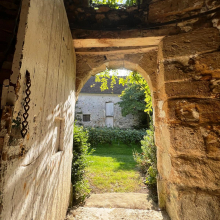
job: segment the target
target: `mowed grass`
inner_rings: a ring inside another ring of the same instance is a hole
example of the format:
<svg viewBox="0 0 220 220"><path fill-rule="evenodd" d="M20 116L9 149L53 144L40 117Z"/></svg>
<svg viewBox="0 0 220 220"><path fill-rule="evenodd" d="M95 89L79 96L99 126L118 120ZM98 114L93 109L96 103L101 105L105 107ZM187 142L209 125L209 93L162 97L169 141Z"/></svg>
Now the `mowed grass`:
<svg viewBox="0 0 220 220"><path fill-rule="evenodd" d="M86 171L86 176L89 181L91 189L92 189L92 193L117 192L139 192L143 191L144 185L139 173L136 168L136 163L133 158L133 150L135 149L140 152L141 151L140 146L136 145L130 146L123 144L114 144L110 145L106 144L104 145L100 145L96 146L95 151L92 155L88 156L90 162L89 166Z"/></svg>

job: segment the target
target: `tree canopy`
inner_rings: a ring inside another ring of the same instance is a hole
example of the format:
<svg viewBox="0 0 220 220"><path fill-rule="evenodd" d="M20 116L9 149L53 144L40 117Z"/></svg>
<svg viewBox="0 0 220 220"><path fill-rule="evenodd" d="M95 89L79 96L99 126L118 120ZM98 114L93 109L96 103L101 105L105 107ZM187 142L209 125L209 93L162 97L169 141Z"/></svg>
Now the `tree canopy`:
<svg viewBox="0 0 220 220"><path fill-rule="evenodd" d="M123 77L119 77L118 72L117 70L111 70L106 69L106 70L96 75L95 83L96 82L101 82L101 91L108 89L108 80L111 80L110 84L110 88L114 89L113 88L116 83L116 79L120 80L118 84L127 85L127 88L122 92L121 97L122 101L118 103L122 109L122 115L125 116L128 114L137 114L137 111L143 111L148 113L149 115L152 111L152 103L150 90L148 85L146 81L139 73L135 72L130 72L127 76Z"/></svg>
<svg viewBox="0 0 220 220"><path fill-rule="evenodd" d="M128 87L124 89L121 95L121 101L117 103L121 108L122 117L123 116L125 116L129 114L133 114L134 115L139 113L140 112L144 112L145 108L146 108L146 104L144 100L145 99L145 95L143 90L139 84L132 84L130 83L126 86Z"/></svg>

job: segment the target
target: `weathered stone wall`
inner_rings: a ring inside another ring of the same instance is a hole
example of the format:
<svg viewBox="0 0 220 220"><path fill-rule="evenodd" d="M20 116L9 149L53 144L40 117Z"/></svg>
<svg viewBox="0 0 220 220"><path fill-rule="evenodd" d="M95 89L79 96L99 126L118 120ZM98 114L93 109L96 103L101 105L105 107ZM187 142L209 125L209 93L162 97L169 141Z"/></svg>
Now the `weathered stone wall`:
<svg viewBox="0 0 220 220"><path fill-rule="evenodd" d="M5 104L1 124L1 135L4 144L1 157L1 219L8 220L32 220L30 219L53 220L64 219L67 210L69 199L72 152L75 94L75 54L72 45L72 39L64 6L63 1L59 0L52 1L44 0L23 0L16 46L12 69L13 72L8 83L8 87L3 91ZM28 130L25 138L21 138L21 123L23 120L25 92L26 88L26 71L30 72L31 85L30 90L31 90L28 114ZM11 84L17 85L16 90Z"/></svg>
<svg viewBox="0 0 220 220"><path fill-rule="evenodd" d="M114 127L125 128L131 128L138 125L139 120L137 116L134 116L130 114L125 117L124 118L121 114L121 110L120 106L115 103L117 103L121 100L118 94L96 94L80 93L76 105L76 118L80 124L81 124L86 127L86 126L97 127L105 127L106 125L106 117L105 113L106 107L106 102L110 102L114 103ZM92 121L84 122L82 120L82 115L85 114L90 114L90 120Z"/></svg>
<svg viewBox="0 0 220 220"><path fill-rule="evenodd" d="M155 123L156 127L156 142L158 149L158 161L159 177L158 185L160 206L166 208L171 218L171 219L180 220L208 219L212 220L219 219L220 203L220 153L219 130L220 122L219 118L220 112L219 88L220 72L219 61L220 55L219 49L220 43L219 31L214 28L202 28L193 32L172 36L166 37L161 44L158 59L159 64L158 73L158 114L156 113Z"/></svg>

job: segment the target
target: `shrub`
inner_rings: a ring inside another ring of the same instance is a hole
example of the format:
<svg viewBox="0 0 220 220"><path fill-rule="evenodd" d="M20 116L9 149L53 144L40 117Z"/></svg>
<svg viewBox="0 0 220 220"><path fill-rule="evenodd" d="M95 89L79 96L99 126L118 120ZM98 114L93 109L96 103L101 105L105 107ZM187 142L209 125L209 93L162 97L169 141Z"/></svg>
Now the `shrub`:
<svg viewBox="0 0 220 220"><path fill-rule="evenodd" d="M149 130L146 131L147 135L145 135L143 140L141 141L141 145L142 153L138 153L137 151L134 151L133 155L139 169L142 173L146 175L146 184L149 185L154 185L156 186L157 181L156 176L157 178L157 163L156 148L154 140L154 135L153 126L151 125Z"/></svg>
<svg viewBox="0 0 220 220"><path fill-rule="evenodd" d="M136 143L134 144L140 143L141 139L142 140L145 133L145 131L143 130L128 129L112 128L105 127L103 128L100 127L96 128L91 128L86 128L86 129L89 133L89 138L88 142L92 145L90 146L94 146L98 144L112 144L112 143L117 141L122 143L130 145Z"/></svg>
<svg viewBox="0 0 220 220"><path fill-rule="evenodd" d="M78 126L74 125L74 132L73 151L72 170L71 175L71 179L73 187L73 205L79 204L79 203L83 202L86 197L87 197L91 190L90 190L88 182L84 177L85 172L85 168L87 167L89 162L87 158L87 156L91 154L93 151L92 149L89 153L90 144L88 142L88 132L83 130L83 127Z"/></svg>

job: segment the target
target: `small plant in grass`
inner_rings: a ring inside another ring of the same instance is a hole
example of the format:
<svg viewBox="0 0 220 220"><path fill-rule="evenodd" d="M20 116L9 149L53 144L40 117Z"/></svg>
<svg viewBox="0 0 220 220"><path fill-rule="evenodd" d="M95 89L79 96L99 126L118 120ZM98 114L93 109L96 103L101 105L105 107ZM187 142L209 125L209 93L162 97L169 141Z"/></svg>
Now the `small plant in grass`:
<svg viewBox="0 0 220 220"><path fill-rule="evenodd" d="M74 125L74 132L73 151L72 170L71 175L71 179L73 187L73 205L79 204L79 203L83 202L90 192L91 191L89 187L88 181L84 179L85 170L88 165L89 161L88 162L87 156L91 154L93 150L89 151L90 145L88 142L88 132L83 130L83 127L78 126Z"/></svg>
<svg viewBox="0 0 220 220"><path fill-rule="evenodd" d="M149 130L146 131L147 135L145 135L143 140L141 141L141 145L142 153L139 153L136 151L133 152L133 155L139 169L142 173L146 175L146 182L144 182L148 185L156 186L157 181L156 176L157 178L157 163L156 148L154 140L154 135L153 126L151 125Z"/></svg>

